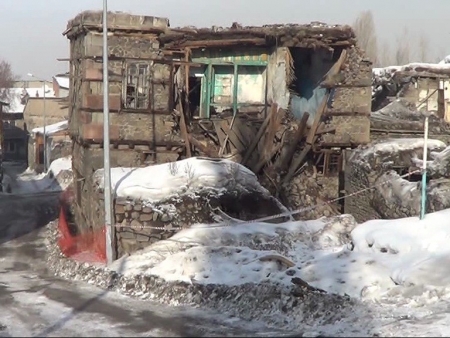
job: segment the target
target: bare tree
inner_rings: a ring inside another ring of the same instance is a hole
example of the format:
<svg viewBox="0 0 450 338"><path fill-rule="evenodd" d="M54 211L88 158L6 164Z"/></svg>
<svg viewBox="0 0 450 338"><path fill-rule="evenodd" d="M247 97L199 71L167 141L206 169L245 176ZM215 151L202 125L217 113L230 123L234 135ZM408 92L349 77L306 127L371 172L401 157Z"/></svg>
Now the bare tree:
<svg viewBox="0 0 450 338"><path fill-rule="evenodd" d="M8 89L12 87L14 82L16 78L12 70L11 64L6 61L2 60L0 60L0 100L4 101L8 101L9 99L9 91Z"/></svg>
<svg viewBox="0 0 450 338"><path fill-rule="evenodd" d="M409 37L409 33L406 27L405 26L401 34L398 38L397 40L397 44L395 54L395 63L398 65L404 65L411 62L411 53Z"/></svg>
<svg viewBox="0 0 450 338"><path fill-rule="evenodd" d="M374 20L372 12L370 10L364 11L359 14L354 23L353 26L357 40L357 44L361 49L365 51L367 57L372 61L375 66L379 66L378 49L378 45L376 33Z"/></svg>
<svg viewBox="0 0 450 338"><path fill-rule="evenodd" d="M442 47L440 47L436 57L434 59L436 63L438 63L442 61L446 58L447 55L444 48Z"/></svg>
<svg viewBox="0 0 450 338"><path fill-rule="evenodd" d="M420 62L430 62L430 56L429 51L430 47L428 39L423 35L421 35L419 39L418 49L417 54Z"/></svg>
<svg viewBox="0 0 450 338"><path fill-rule="evenodd" d="M386 67L392 65L393 65L392 51L391 48L390 44L386 41L384 41L381 47L379 55L379 66L382 67Z"/></svg>

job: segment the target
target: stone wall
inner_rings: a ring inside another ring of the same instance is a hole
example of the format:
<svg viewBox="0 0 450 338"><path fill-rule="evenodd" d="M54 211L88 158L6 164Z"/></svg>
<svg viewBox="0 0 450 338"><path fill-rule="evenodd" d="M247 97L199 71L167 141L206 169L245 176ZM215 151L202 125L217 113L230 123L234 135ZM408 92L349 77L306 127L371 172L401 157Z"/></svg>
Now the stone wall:
<svg viewBox="0 0 450 338"><path fill-rule="evenodd" d="M347 144L365 144L370 142L370 125L372 68L371 62L364 58L363 52L356 47L347 48L347 58L332 90L331 103L325 110L326 122L329 127L335 127L335 132L323 135L322 141L326 143Z"/></svg>
<svg viewBox="0 0 450 338"><path fill-rule="evenodd" d="M334 176L326 177L309 168L297 175L291 180L290 184L286 186L283 192L284 197L283 201L291 210L295 210L305 208L311 208L293 216L297 219L306 220L313 220L325 216L337 215L341 213L341 206L337 203L325 204L330 201L337 198L339 194L339 176Z"/></svg>
<svg viewBox="0 0 450 338"><path fill-rule="evenodd" d="M409 217L417 215L417 199L420 193L420 186L415 182L411 182L407 179L402 179L397 172L405 173L417 170L412 158L424 156L422 146L399 149L395 150L395 146L382 151L375 152L373 146L361 149L349 150L344 153L345 159L344 170L345 194L350 195L362 191L344 200L344 209L345 213L353 215L358 222L362 222L373 219ZM430 146L431 150L438 150L442 148ZM391 144L393 141L385 141ZM366 189L372 187L374 189Z"/></svg>
<svg viewBox="0 0 450 338"><path fill-rule="evenodd" d="M272 197L250 192L228 192L224 194L218 194L213 191L204 191L195 195L186 195L168 199L155 205L139 200L132 200L121 198L117 198L114 203L116 246L118 257L134 252L160 240L169 238L182 229L197 223L211 224L217 222L220 212L214 209L219 208L229 216L243 220L250 220L271 215L277 214L283 211L280 203ZM103 196L100 191L96 191L92 217L93 221L92 227L98 229L104 226L104 203Z"/></svg>
<svg viewBox="0 0 450 338"><path fill-rule="evenodd" d="M50 163L57 159L61 158L66 157L72 154L72 142L68 136L67 136L63 138L65 139L54 140L52 141L51 150L49 156L49 161Z"/></svg>

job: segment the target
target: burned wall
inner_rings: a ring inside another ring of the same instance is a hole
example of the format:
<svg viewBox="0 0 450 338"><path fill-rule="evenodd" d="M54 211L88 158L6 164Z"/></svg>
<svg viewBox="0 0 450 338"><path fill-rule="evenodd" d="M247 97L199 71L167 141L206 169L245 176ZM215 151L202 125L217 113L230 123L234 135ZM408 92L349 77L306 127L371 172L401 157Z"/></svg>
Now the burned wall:
<svg viewBox="0 0 450 338"><path fill-rule="evenodd" d="M417 216L418 212L420 196L420 185L417 181L422 178L415 163L415 158L423 158L423 139L390 139L382 142L378 142L358 149L346 151L345 156L344 178L345 186L345 195L349 196L344 201L344 213L352 214L359 223L372 219L400 218L404 217ZM443 150L445 144L437 140L429 140L429 151ZM406 177L399 177L409 173L414 173ZM434 183L427 188L433 189Z"/></svg>

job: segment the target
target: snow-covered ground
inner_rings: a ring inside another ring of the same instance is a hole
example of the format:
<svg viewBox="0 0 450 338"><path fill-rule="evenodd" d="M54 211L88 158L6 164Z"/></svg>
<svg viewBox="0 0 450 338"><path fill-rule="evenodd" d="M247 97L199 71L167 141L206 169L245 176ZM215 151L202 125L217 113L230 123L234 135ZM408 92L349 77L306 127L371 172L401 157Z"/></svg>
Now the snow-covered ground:
<svg viewBox="0 0 450 338"><path fill-rule="evenodd" d="M450 304L450 248L446 245L450 239L450 228L448 224L450 209L427 215L421 222L418 218L371 221L358 225L351 216L341 216L336 218L311 221L288 222L280 224L259 223L221 227L212 227L200 224L180 232L168 240L158 242L143 250L115 262L111 269L119 270L126 275L154 275L169 281L182 281L193 284L226 285L230 286L252 283L268 282L289 287L293 277L299 277L313 286L332 293L351 296L375 313L380 321L374 324L373 331L385 336L450 335L448 308ZM359 328L347 327L349 333Z"/></svg>
<svg viewBox="0 0 450 338"><path fill-rule="evenodd" d="M54 192L63 190L72 182L72 173L71 156L60 158L52 162L46 173L37 174L33 171L29 169L19 175L13 180L10 175L6 174L2 183L11 186L11 193L18 194L24 194L44 192Z"/></svg>

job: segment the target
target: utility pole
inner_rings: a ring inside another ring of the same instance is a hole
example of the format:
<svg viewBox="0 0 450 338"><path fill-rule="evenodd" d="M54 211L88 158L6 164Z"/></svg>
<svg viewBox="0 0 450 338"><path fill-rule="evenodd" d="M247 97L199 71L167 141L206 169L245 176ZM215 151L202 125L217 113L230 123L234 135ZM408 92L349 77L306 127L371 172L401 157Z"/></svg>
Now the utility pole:
<svg viewBox="0 0 450 338"><path fill-rule="evenodd" d="M43 142L44 146L43 151L43 166L44 172L46 172L48 168L48 162L47 145L46 124L46 94L47 90L46 89L46 85L47 81L44 79L35 76L31 73L28 73L27 75L38 80L43 82Z"/></svg>
<svg viewBox="0 0 450 338"><path fill-rule="evenodd" d="M428 145L427 147L428 140L429 118L429 114L425 115L424 128L424 138L423 155L422 178L422 196L421 201L420 218L422 221L425 217L426 211L426 197L427 181L426 183L427 177L427 172L426 174L427 166L427 159Z"/></svg>
<svg viewBox="0 0 450 338"><path fill-rule="evenodd" d="M112 263L114 258L113 256L112 229L113 222L112 211L111 179L110 156L110 146L109 123L109 90L108 67L108 41L107 37L108 33L107 22L107 0L103 0L103 129L104 133L103 137L104 159L104 196L105 216L106 256L108 265Z"/></svg>

